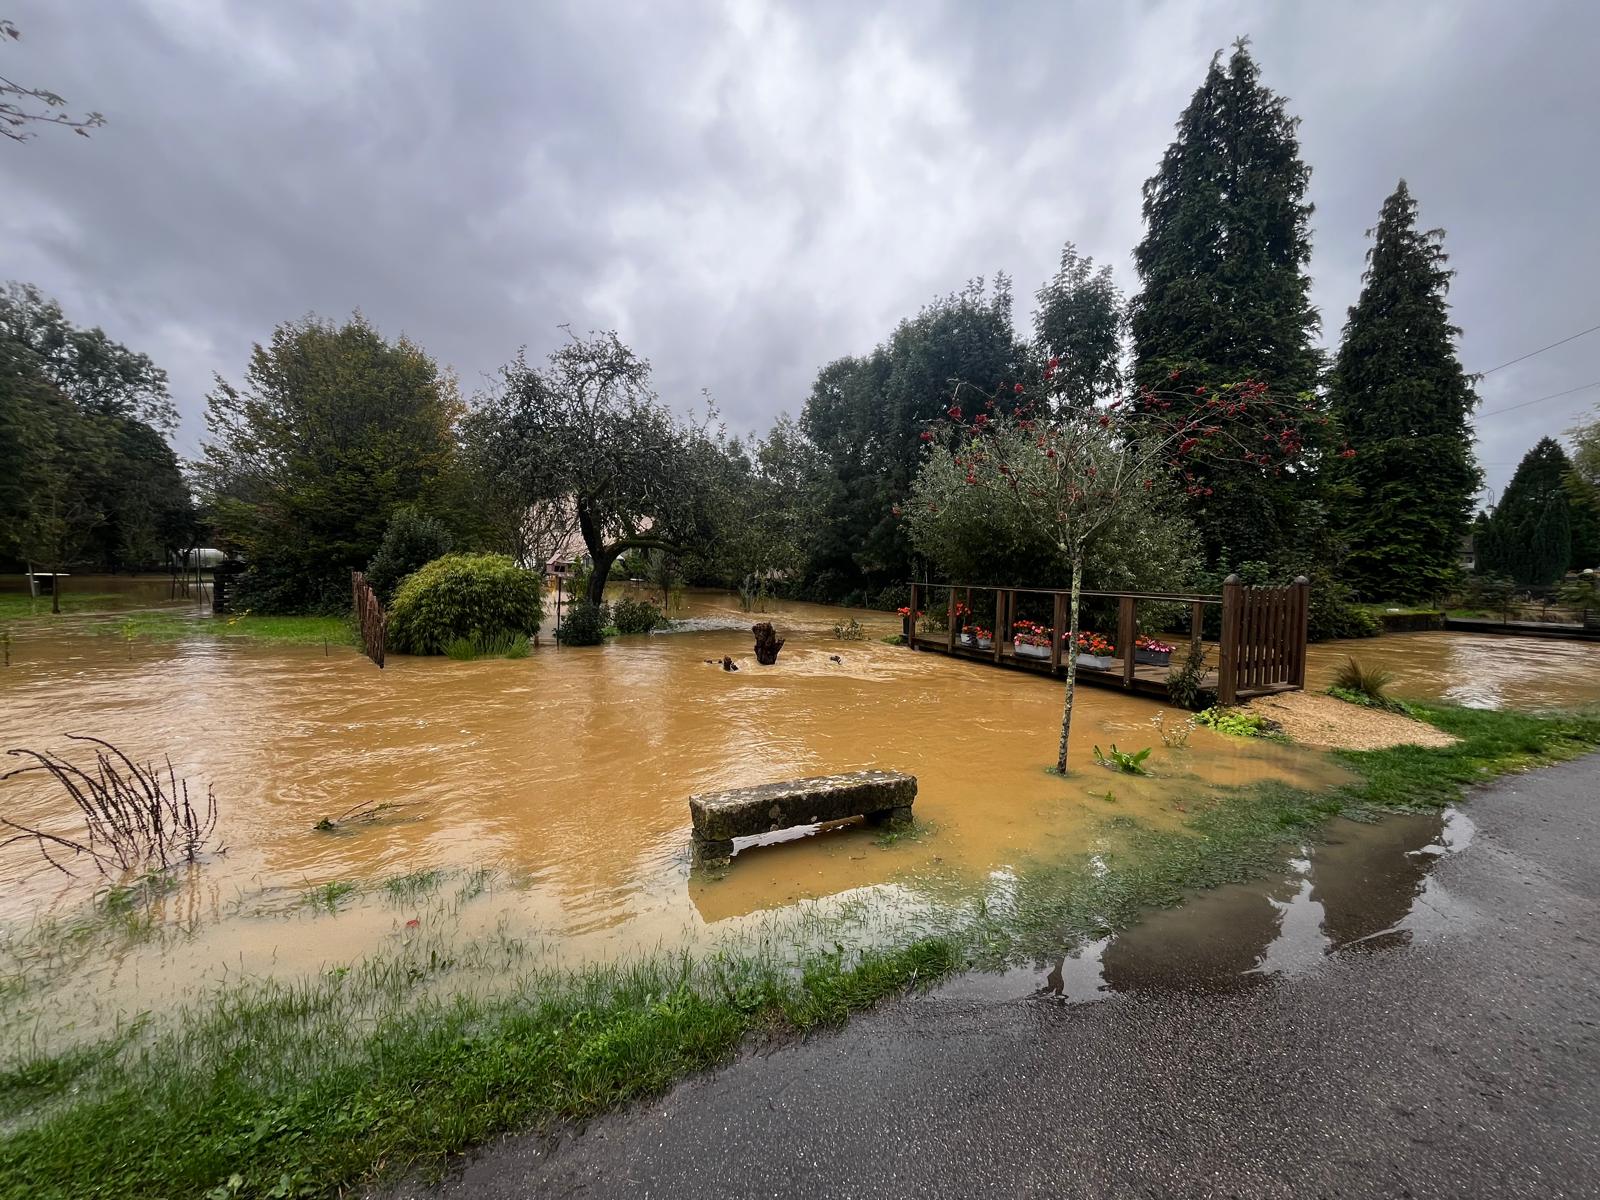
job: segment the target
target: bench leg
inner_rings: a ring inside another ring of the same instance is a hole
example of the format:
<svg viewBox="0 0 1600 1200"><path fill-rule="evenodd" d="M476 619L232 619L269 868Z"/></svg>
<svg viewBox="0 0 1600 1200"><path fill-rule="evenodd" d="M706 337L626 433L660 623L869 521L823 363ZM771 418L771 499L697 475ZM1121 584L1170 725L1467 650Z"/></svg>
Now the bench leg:
<svg viewBox="0 0 1600 1200"><path fill-rule="evenodd" d="M733 840L721 840L703 839L697 836L692 839L693 853L693 865L700 867L716 867L728 865L733 855L734 845Z"/></svg>
<svg viewBox="0 0 1600 1200"><path fill-rule="evenodd" d="M913 815L912 806L903 806L880 810L866 815L866 819L870 824L887 826L891 828L904 828L910 826L913 822Z"/></svg>

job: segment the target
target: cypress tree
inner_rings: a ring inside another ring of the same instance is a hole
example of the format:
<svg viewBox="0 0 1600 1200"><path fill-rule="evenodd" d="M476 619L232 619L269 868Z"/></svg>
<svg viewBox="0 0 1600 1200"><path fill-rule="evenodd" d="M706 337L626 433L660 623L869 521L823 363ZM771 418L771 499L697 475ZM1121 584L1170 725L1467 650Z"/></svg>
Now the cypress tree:
<svg viewBox="0 0 1600 1200"><path fill-rule="evenodd" d="M1259 70L1242 38L1224 65L1220 50L1177 126L1177 136L1142 191L1146 234L1134 254L1142 289L1129 306L1138 389L1175 392L1201 403L1197 391L1248 378L1263 381L1279 394L1302 394L1315 385L1322 361L1312 342L1320 320L1309 299L1309 167L1298 157L1297 120L1286 113L1286 101L1261 84ZM1218 469L1208 481L1213 493L1193 501L1210 560L1282 562L1305 536L1305 521L1317 513L1315 485L1304 473L1272 478L1242 464Z"/></svg>
<svg viewBox="0 0 1600 1200"><path fill-rule="evenodd" d="M1481 573L1506 575L1521 586L1544 587L1558 581L1572 562L1571 497L1565 482L1572 464L1556 440L1544 437L1525 455L1488 520L1489 536L1479 555L1478 569Z"/></svg>
<svg viewBox="0 0 1600 1200"><path fill-rule="evenodd" d="M1446 298L1451 276L1439 229L1418 230L1415 203L1403 179L1384 204L1372 237L1362 291L1348 318L1330 382L1331 407L1357 454L1340 462L1342 527L1351 544L1345 571L1367 597L1412 600L1440 595L1456 576L1460 544L1481 479L1474 457L1469 415L1478 401L1454 349L1460 330L1450 323Z"/></svg>

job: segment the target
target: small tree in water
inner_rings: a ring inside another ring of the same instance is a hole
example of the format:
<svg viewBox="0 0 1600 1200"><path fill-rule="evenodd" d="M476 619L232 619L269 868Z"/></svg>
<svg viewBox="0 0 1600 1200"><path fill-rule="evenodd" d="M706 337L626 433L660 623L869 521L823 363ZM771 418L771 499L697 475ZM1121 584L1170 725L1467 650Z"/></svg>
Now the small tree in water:
<svg viewBox="0 0 1600 1200"><path fill-rule="evenodd" d="M1184 399L1205 394L1205 401L1174 419L1174 392L1143 392L1132 402L1118 400L1107 407L1058 407L1051 418L1036 418L1026 402L1011 414L996 413L996 399L966 384L957 385L946 425L923 433L931 452L917 479L910 516L913 527L936 517L941 507L962 501L962 489L977 489L994 509L996 522L1022 520L1051 541L1070 567L1069 623L1065 639L1065 693L1056 769L1066 773L1075 691L1083 566L1090 543L1133 508L1149 505L1149 498L1175 474L1187 495L1206 495L1205 471L1213 464L1243 462L1268 474L1291 470L1306 458L1307 425L1327 422L1304 398L1288 402L1270 395L1264 384L1246 381L1217 390L1193 389ZM974 396L983 409L968 419L961 403ZM1053 359L1045 375L1047 389L1056 363Z"/></svg>

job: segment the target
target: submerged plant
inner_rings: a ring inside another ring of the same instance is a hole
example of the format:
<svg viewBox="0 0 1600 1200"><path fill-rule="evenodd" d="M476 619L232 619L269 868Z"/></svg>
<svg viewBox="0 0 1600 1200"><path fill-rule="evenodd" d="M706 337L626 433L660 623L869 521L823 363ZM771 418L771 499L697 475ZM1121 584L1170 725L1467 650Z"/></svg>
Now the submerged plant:
<svg viewBox="0 0 1600 1200"><path fill-rule="evenodd" d="M865 628L857 619L852 617L847 622L835 623L832 632L835 639L850 641L861 641L866 639L867 634Z"/></svg>
<svg viewBox="0 0 1600 1200"><path fill-rule="evenodd" d="M1150 775L1143 765L1152 752L1153 748L1147 747L1132 753L1122 751L1113 743L1110 748L1109 755L1103 754L1099 745L1094 745L1094 754L1097 764L1122 773L1134 775Z"/></svg>
<svg viewBox="0 0 1600 1200"><path fill-rule="evenodd" d="M17 832L0 843L0 847L32 840L48 864L64 873L73 874L64 861L86 856L102 876L118 877L196 862L210 846L219 816L214 792L208 787L202 808L191 801L187 782L178 780L168 758L165 777L152 763L142 767L106 740L80 735L66 735L72 740L96 745L96 766L92 773L59 756L29 749L12 749L9 755L34 759L33 763L0 775L0 782L31 773L48 773L64 789L82 814L85 832L77 838L48 832L0 817L0 824Z"/></svg>
<svg viewBox="0 0 1600 1200"><path fill-rule="evenodd" d="M1150 722L1161 740L1164 747L1171 749L1186 749L1192 734L1198 723L1194 716L1187 717L1183 722L1170 727L1165 724L1165 711L1158 711Z"/></svg>

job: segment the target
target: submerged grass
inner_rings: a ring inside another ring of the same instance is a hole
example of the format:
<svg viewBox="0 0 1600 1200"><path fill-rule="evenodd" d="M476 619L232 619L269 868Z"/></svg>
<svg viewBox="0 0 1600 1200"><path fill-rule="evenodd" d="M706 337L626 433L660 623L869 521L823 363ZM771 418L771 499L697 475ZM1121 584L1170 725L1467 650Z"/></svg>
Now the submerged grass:
<svg viewBox="0 0 1600 1200"><path fill-rule="evenodd" d="M0 593L0 621L18 620L32 618L48 618L54 615L51 610L53 600L47 595L34 599L27 592L17 593ZM61 615L97 611L124 598L113 594L93 593L76 594L66 590L61 598Z"/></svg>
<svg viewBox="0 0 1600 1200"><path fill-rule="evenodd" d="M145 610L119 616L116 622L105 625L99 632L162 641L228 637L243 637L282 644L349 646L355 643L354 627L349 618L341 616L287 616L244 614L233 616L202 616L162 610Z"/></svg>
<svg viewBox="0 0 1600 1200"><path fill-rule="evenodd" d="M0 1065L0 1196L63 1197L92 1193L101 1197L332 1195L361 1181L438 1168L447 1157L501 1131L586 1116L661 1089L682 1074L724 1059L749 1035L830 1025L883 998L961 970L1056 955L1132 923L1150 906L1177 904L1189 890L1247 878L1273 866L1285 842L1313 837L1329 817L1442 806L1491 775L1575 756L1600 744L1600 717L1542 717L1418 706L1417 713L1462 739L1444 749L1405 748L1338 755L1354 774L1348 786L1319 794L1275 784L1232 793L1196 807L1185 830L1163 831L1113 817L1112 850L1022 871L926 934L858 950L830 944L827 928L805 929L811 950L775 938L701 957L662 955L626 965L524 975L509 992L486 996L443 988L463 958L510 970L518 951L508 941L445 949L419 936L388 955L294 983L256 983L221 992L155 1034L115 1036L49 1056L21 1047ZM396 901L436 892L444 877L424 871L390 885Z"/></svg>

